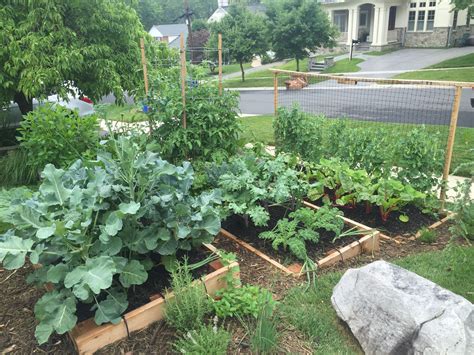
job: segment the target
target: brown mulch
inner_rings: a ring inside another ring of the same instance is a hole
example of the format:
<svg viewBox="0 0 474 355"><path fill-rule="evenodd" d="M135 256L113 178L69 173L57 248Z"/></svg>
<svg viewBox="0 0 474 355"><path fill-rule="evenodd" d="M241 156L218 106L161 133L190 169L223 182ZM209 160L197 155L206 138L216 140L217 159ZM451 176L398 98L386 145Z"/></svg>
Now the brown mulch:
<svg viewBox="0 0 474 355"><path fill-rule="evenodd" d="M75 352L72 344L67 335L54 335L46 345L38 346L34 337L34 332L36 324L33 311L37 299L41 297L42 291L26 283L26 277L31 270L30 265L16 271L0 270L0 354L71 354ZM290 288L306 281L286 275L257 256L225 238L218 238L215 243L219 248L236 253L239 262L242 282L254 284L270 289L277 299L282 299ZM411 237L396 238L392 240L381 240L381 250L371 255L362 255L326 269L318 270L319 274L338 270L342 271L354 267L358 267L378 259L395 260L413 254L423 252L443 249L449 241L450 235L447 223L436 230L439 236L435 244L425 244ZM111 345L96 354L164 354L173 353L170 343L176 339L176 332L168 327L164 322L157 322L147 329L132 333L130 339L126 339ZM300 332L280 323L281 332L280 345L282 352L304 354L312 353L311 348ZM228 353L235 354L246 354L250 353L247 335L243 326L237 320L230 320L223 325L233 333L233 339Z"/></svg>

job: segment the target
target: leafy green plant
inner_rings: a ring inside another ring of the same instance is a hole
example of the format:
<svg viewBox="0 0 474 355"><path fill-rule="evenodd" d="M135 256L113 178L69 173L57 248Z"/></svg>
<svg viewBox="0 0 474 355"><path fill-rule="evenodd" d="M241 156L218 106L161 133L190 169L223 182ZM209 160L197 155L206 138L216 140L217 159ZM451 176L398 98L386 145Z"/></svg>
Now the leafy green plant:
<svg viewBox="0 0 474 355"><path fill-rule="evenodd" d="M429 228L423 228L419 231L420 235L418 239L421 241L421 242L430 244L435 242L437 238L437 234L436 231L428 229Z"/></svg>
<svg viewBox="0 0 474 355"><path fill-rule="evenodd" d="M105 143L104 148L108 151L100 152L97 161L86 165L78 160L66 170L57 169L49 163L42 172L42 181L37 192L31 197L14 200L8 210L0 213L8 216L14 228L0 236L0 261L6 269L17 269L23 266L27 257L32 263L43 265L29 276L29 281L39 285L50 284L54 290L47 293L36 303L35 314L39 322L36 331L36 337L39 343L44 343L54 331L61 334L72 329L77 322L76 309L79 302L89 305L97 324L120 321L120 316L128 308L127 289L134 285L144 284L148 277L148 271L155 265L150 255L157 254L169 261L174 258L178 250L189 250L211 241L220 229L220 220L216 205L220 200L213 190L193 197L190 192L194 174L188 162L179 167L160 159L158 155L140 147L132 137L121 136Z"/></svg>
<svg viewBox="0 0 474 355"><path fill-rule="evenodd" d="M199 283L193 284L193 279L186 261L183 264L177 263L177 267L172 271L171 286L174 296L169 299L165 296L166 301L165 316L166 321L180 332L185 332L200 329L207 314L209 314L212 308L212 302L207 294L203 284Z"/></svg>
<svg viewBox="0 0 474 355"><path fill-rule="evenodd" d="M186 159L198 159L211 160L217 155L229 156L235 153L238 146L238 139L241 130L237 119L238 97L235 92L225 91L220 95L217 88L209 84L199 84L196 88L187 88L186 115L186 129L182 125L183 109L180 86L172 86L166 90L161 91L149 99L149 105L151 109L150 117L153 122L153 137L161 146L161 153L165 158L174 162Z"/></svg>
<svg viewBox="0 0 474 355"><path fill-rule="evenodd" d="M218 300L214 302L214 306L217 316L222 318L229 317L239 317L250 316L257 318L260 311L266 304L273 309L277 303L273 299L271 294L268 290L252 285L245 285L241 287L231 287L217 292Z"/></svg>
<svg viewBox="0 0 474 355"><path fill-rule="evenodd" d="M419 199L423 199L426 195L416 190L410 185L405 185L400 181L390 178L385 179L380 179L377 185L376 195L373 197L375 203L379 208L382 221L387 222L391 212L398 211L407 204ZM408 216L402 215L400 220L404 222L408 221Z"/></svg>
<svg viewBox="0 0 474 355"><path fill-rule="evenodd" d="M314 210L307 208L301 208L289 214L289 218L284 218L279 221L273 230L264 232L259 235L259 238L272 241L272 247L276 250L282 246L284 251L288 250L299 259L306 262L308 258L306 246L306 242L318 243L320 236L318 230L323 230L334 233L336 237L340 235L344 226L343 220L339 217L343 213L335 208L325 206L318 210Z"/></svg>
<svg viewBox="0 0 474 355"><path fill-rule="evenodd" d="M273 354L278 345L279 335L277 327L277 320L274 314L274 308L271 303L271 295L268 295L268 302L262 305L257 315L256 319L241 319L241 322L250 336L250 343L253 353L258 354Z"/></svg>
<svg viewBox="0 0 474 355"><path fill-rule="evenodd" d="M188 332L180 338L173 344L173 348L179 353L184 354L204 354L217 355L226 354L229 343L231 339L231 334L226 330L218 328L216 325L212 326L205 326L201 325L197 330L193 330Z"/></svg>
<svg viewBox="0 0 474 355"><path fill-rule="evenodd" d="M26 153L26 160L22 162L39 173L49 162L57 167L66 167L78 159L94 157L98 148L99 138L99 129L96 115L89 115L80 118L77 111L72 111L59 105L46 104L39 107L22 118L20 130L21 135L19 138L21 148Z"/></svg>
<svg viewBox="0 0 474 355"><path fill-rule="evenodd" d="M456 187L457 195L453 207L453 211L455 214L453 218L453 223L450 229L454 236L463 238L467 240L474 241L474 202L471 198L471 193L472 185L474 182L474 178L467 179Z"/></svg>

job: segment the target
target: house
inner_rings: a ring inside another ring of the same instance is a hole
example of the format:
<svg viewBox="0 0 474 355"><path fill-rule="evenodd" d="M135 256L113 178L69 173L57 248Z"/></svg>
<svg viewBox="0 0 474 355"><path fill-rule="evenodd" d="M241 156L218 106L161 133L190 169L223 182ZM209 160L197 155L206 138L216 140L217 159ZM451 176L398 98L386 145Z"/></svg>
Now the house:
<svg viewBox="0 0 474 355"><path fill-rule="evenodd" d="M209 23L218 22L222 20L228 13L228 7L230 6L231 2L228 0L217 0L218 2L218 7L215 11L209 18L207 21ZM248 10L252 12L253 13L264 13L265 11L265 6L261 4L251 4L246 6Z"/></svg>
<svg viewBox="0 0 474 355"><path fill-rule="evenodd" d="M187 43L188 32L188 28L186 24L167 24L165 25L155 25L150 29L149 34L154 38L159 41L163 41L168 43L170 47L176 48L180 48L180 40L181 34L184 34L185 43Z"/></svg>
<svg viewBox="0 0 474 355"><path fill-rule="evenodd" d="M368 50L378 50L401 47L446 47L460 44L469 33L474 33L473 25L470 24L471 20L467 14L467 10L460 11L454 10L450 0L370 0L370 3L365 0L319 0L332 22L340 30L339 44L343 46L349 46L353 40L359 40L361 49Z"/></svg>

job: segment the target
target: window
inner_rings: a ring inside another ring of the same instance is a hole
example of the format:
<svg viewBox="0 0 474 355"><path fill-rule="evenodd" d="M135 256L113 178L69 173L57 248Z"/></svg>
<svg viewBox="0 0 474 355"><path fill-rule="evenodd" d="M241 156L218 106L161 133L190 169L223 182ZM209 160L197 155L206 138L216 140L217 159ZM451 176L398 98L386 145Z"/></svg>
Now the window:
<svg viewBox="0 0 474 355"><path fill-rule="evenodd" d="M435 10L429 10L428 13L427 17L427 21L426 30L428 31L432 31L434 27Z"/></svg>
<svg viewBox="0 0 474 355"><path fill-rule="evenodd" d="M422 8L426 7L426 2L420 2L419 5L420 8Z"/></svg>
<svg viewBox="0 0 474 355"><path fill-rule="evenodd" d="M341 33L346 32L347 32L347 12L344 10L340 11L334 11L334 25L338 28Z"/></svg>
<svg viewBox="0 0 474 355"><path fill-rule="evenodd" d="M417 22L416 31L422 31L424 30L425 14L427 12L423 11L419 11L418 14Z"/></svg>
<svg viewBox="0 0 474 355"><path fill-rule="evenodd" d="M457 25L458 15L458 10L455 10L453 16L453 26L452 24L453 29L456 29Z"/></svg>
<svg viewBox="0 0 474 355"><path fill-rule="evenodd" d="M395 29L396 17L396 13L397 7L395 6L391 6L393 7L390 7L389 13L388 30L393 30Z"/></svg>
<svg viewBox="0 0 474 355"><path fill-rule="evenodd" d="M436 5L436 1L430 1L429 3L429 7L435 7Z"/></svg>
<svg viewBox="0 0 474 355"><path fill-rule="evenodd" d="M410 8L416 8L416 3L412 2L411 4L410 2Z"/></svg>
<svg viewBox="0 0 474 355"><path fill-rule="evenodd" d="M415 23L416 11L411 11L409 12L408 27L408 31L414 31L415 29Z"/></svg>

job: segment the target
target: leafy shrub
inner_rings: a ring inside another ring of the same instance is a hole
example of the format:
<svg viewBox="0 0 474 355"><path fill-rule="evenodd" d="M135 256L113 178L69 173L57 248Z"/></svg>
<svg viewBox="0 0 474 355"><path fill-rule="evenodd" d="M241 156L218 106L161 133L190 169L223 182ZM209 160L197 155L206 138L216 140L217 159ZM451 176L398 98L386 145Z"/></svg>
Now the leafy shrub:
<svg viewBox="0 0 474 355"><path fill-rule="evenodd" d="M193 284L193 279L186 262L182 264L178 264L177 268L172 272L171 287L174 294L174 297L166 301L165 316L167 322L179 331L184 332L192 330L199 330L204 321L205 317L212 309L212 303L206 292L204 285L200 283Z"/></svg>
<svg viewBox="0 0 474 355"><path fill-rule="evenodd" d="M453 207L453 211L455 214L453 220L453 224L450 229L454 236L464 238L464 239L474 241L474 202L471 198L471 193L472 185L474 182L474 178L471 178L464 181L456 186L457 195Z"/></svg>
<svg viewBox="0 0 474 355"><path fill-rule="evenodd" d="M173 346L177 353L186 354L200 354L219 355L226 354L229 343L231 339L231 335L227 330L220 329L215 326L201 326L199 329L188 332L174 343Z"/></svg>
<svg viewBox="0 0 474 355"><path fill-rule="evenodd" d="M57 167L66 167L78 159L89 158L95 156L99 141L97 116L91 115L80 117L77 111L72 111L59 105L47 104L39 107L22 118L20 130L21 135L19 138L21 148L25 151L27 160L24 163L37 171L41 171L49 162Z"/></svg>
<svg viewBox="0 0 474 355"><path fill-rule="evenodd" d="M85 166L79 159L66 170L57 169L49 163L42 172L42 182L38 191L30 198L14 200L6 213L15 227L0 236L0 261L5 269L18 269L24 265L27 256L32 263L38 263L43 266L30 275L29 280L40 285L51 284L54 290L45 294L35 305L35 314L39 322L35 334L39 343L45 343L53 331L62 334L72 329L77 322L76 309L78 302L90 304L97 324L120 321L120 316L128 307L127 288L144 283L148 277L148 271L155 265L150 257L153 253L173 259L179 249L186 250L211 242L220 229L219 214L215 207L219 200L213 190L197 196L190 195L194 172L188 162L177 167L161 159L154 153L142 149L132 138L123 136L107 143L108 152L100 152L96 163Z"/></svg>
<svg viewBox="0 0 474 355"><path fill-rule="evenodd" d="M321 157L323 153L322 140L322 134L321 125L324 123L322 118L307 115L302 112L296 106L289 110L284 108L280 108L274 122L274 126L276 146L279 151L296 153L306 160L314 161L318 161Z"/></svg>
<svg viewBox="0 0 474 355"><path fill-rule="evenodd" d="M430 244L435 242L437 238L437 233L433 230L431 230L425 227L426 228L423 228L419 231L420 235L419 239L421 242Z"/></svg>
<svg viewBox="0 0 474 355"><path fill-rule="evenodd" d="M443 151L439 134L428 132L424 127L411 130L406 135L402 135L395 140L394 153L392 160L393 165L396 166L396 176L402 183L411 185L419 191L430 193L434 187L438 185L443 166Z"/></svg>
<svg viewBox="0 0 474 355"><path fill-rule="evenodd" d="M231 287L231 288L218 291L216 295L219 299L213 303L218 317L239 317L250 316L257 318L262 308L267 305L273 310L276 304L272 297L271 293L267 290L254 285L245 285L241 287Z"/></svg>
<svg viewBox="0 0 474 355"><path fill-rule="evenodd" d="M172 161L179 161L185 159L200 159L209 160L218 155L230 156L235 153L238 146L238 140L241 130L237 117L239 100L235 92L225 91L220 96L217 88L209 85L199 84L199 86L187 90L186 113L186 128L183 128L182 121L183 108L180 91L173 88L162 94L151 102L152 111L151 116L154 122L153 136L162 147L162 155Z"/></svg>

